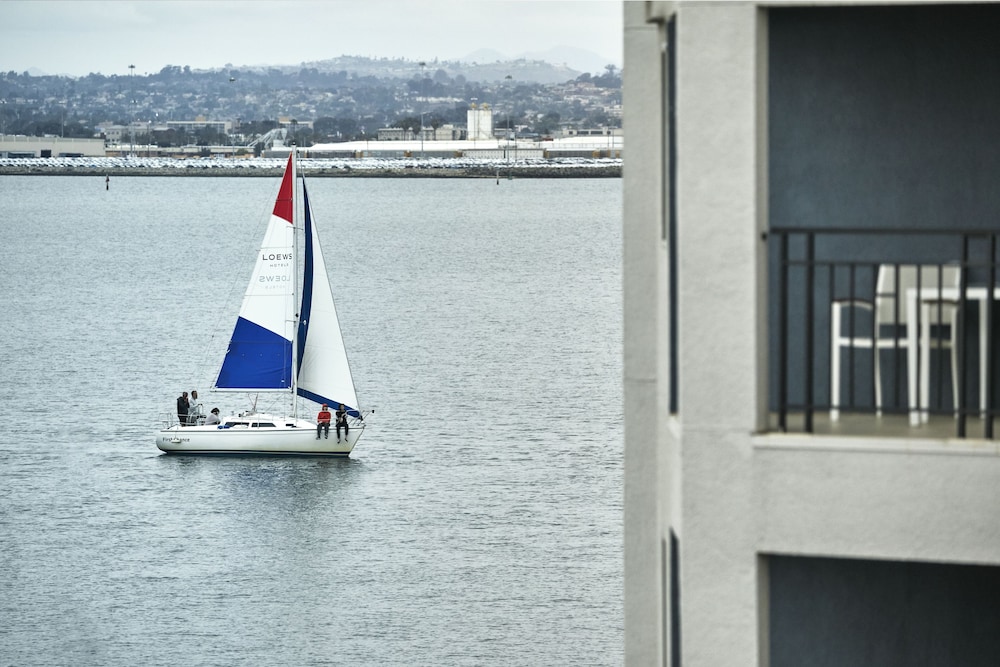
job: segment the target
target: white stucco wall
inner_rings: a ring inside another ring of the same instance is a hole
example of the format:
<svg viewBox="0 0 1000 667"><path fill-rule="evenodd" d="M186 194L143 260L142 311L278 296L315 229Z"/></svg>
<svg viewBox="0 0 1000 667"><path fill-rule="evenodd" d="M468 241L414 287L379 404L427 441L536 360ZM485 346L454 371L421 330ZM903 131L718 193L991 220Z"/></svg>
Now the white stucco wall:
<svg viewBox="0 0 1000 667"><path fill-rule="evenodd" d="M760 396L757 382L763 360L757 338L759 253L765 250L758 234L757 47L756 7L749 3L682 3L678 12L678 164L680 383L682 482L681 556L682 662L685 666L745 664L757 654L757 570L754 527L753 449L750 435L757 429Z"/></svg>
<svg viewBox="0 0 1000 667"><path fill-rule="evenodd" d="M999 565L1000 561L1000 442L982 441L810 437L796 434L776 434L757 437L754 459L755 499L759 551L771 553Z"/></svg>
<svg viewBox="0 0 1000 667"><path fill-rule="evenodd" d="M669 509L664 502L664 479L665 454L660 434L667 417L664 413L664 357L667 353L661 324L665 293L661 291L664 250L661 235L664 178L662 154L665 134L662 124L663 99L660 87L649 83L661 81L661 26L648 20L647 2L624 3L625 62L623 87L631 102L623 114L624 128L639 127L649 136L644 149L637 148L624 160L623 301L624 312L625 512L625 621L626 665L661 665L665 647L665 612L661 546L663 536L670 531L666 525Z"/></svg>

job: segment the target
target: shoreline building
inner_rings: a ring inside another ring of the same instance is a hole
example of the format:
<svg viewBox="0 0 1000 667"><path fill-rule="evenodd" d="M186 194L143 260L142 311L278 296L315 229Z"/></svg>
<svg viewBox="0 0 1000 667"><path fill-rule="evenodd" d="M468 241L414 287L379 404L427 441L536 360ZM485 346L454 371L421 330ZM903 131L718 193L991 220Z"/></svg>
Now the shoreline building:
<svg viewBox="0 0 1000 667"><path fill-rule="evenodd" d="M0 157L8 158L67 157L99 157L105 155L105 140L97 138L85 138L39 137L22 135L0 134Z"/></svg>
<svg viewBox="0 0 1000 667"><path fill-rule="evenodd" d="M493 139L493 112L487 103L478 106L474 101L467 111L467 133L466 140L473 141L489 140Z"/></svg>
<svg viewBox="0 0 1000 667"><path fill-rule="evenodd" d="M1000 124L996 124L999 3L673 2L624 2L624 127L643 130L624 163L625 663L628 667L991 665L1000 663L1000 271L997 260L1000 225Z"/></svg>

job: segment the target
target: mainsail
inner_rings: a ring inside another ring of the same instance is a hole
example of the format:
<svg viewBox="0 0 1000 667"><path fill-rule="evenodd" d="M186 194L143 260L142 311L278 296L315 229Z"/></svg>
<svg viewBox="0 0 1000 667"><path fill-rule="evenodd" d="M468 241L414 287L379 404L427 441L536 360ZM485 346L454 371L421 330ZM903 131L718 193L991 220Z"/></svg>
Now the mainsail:
<svg viewBox="0 0 1000 667"><path fill-rule="evenodd" d="M292 343L294 332L294 300L296 280L294 250L294 159L290 156L274 207L240 311L232 337L215 385L219 389L269 390L291 388Z"/></svg>

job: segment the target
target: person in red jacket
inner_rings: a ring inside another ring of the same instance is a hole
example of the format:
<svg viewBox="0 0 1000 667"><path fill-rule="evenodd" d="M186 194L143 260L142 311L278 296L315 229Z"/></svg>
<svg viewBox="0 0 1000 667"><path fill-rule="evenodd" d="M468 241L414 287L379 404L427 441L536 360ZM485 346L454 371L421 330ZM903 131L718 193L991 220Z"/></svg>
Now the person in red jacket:
<svg viewBox="0 0 1000 667"><path fill-rule="evenodd" d="M329 430L332 417L327 404L323 404L321 409L318 414L317 419L317 434L316 439L320 439L320 435L321 431L325 432L325 436L328 440L329 434Z"/></svg>

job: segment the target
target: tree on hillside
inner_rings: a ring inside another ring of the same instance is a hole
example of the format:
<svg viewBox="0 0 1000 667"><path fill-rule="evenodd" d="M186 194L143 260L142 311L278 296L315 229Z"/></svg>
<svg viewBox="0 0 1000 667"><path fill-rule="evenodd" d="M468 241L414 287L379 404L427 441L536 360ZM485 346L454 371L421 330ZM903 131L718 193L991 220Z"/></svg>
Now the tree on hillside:
<svg viewBox="0 0 1000 667"><path fill-rule="evenodd" d="M536 123L534 128L537 133L545 135L551 135L559 128L560 114L554 112L550 112L543 115Z"/></svg>
<svg viewBox="0 0 1000 667"><path fill-rule="evenodd" d="M418 133L421 126L421 121L420 117L412 116L407 116L400 119L393 123L391 127L403 128L404 130L408 130L414 133Z"/></svg>
<svg viewBox="0 0 1000 667"><path fill-rule="evenodd" d="M606 88L620 88L622 83L621 76L617 71L617 67L613 64L609 64L605 66L605 73L595 77L592 80L597 87Z"/></svg>

